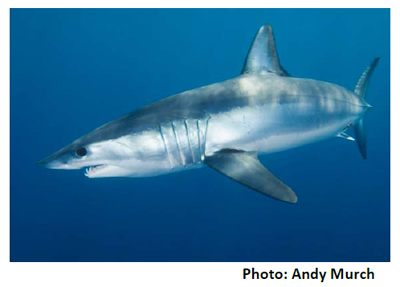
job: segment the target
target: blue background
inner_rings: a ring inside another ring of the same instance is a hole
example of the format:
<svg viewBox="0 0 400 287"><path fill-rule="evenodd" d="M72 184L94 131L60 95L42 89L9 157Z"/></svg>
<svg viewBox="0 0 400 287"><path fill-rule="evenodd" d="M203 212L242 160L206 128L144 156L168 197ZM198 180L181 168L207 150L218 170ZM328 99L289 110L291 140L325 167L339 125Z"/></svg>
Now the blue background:
<svg viewBox="0 0 400 287"><path fill-rule="evenodd" d="M11 261L390 261L390 255L390 49L390 10L251 9L245 10L108 10L33 10L11 9ZM253 37L260 26L267 22L273 26L280 58L285 69L294 76L319 79L339 84L352 90L364 69L376 55L382 58L372 79L367 98L373 108L367 113L368 159L362 160L355 143L337 138L291 150L262 157L263 163L297 192L300 201L295 205L279 202L246 188L208 168L151 178L135 178L88 179L79 171L50 170L37 166L36 162L93 129L134 109L179 92L238 76Z"/></svg>

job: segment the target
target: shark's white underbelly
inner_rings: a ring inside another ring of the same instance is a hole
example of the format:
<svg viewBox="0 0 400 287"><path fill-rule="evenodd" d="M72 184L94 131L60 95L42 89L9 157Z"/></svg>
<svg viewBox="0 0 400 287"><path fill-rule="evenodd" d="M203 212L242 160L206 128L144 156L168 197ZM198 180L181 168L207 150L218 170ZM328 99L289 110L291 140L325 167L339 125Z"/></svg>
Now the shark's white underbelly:
<svg viewBox="0 0 400 287"><path fill-rule="evenodd" d="M336 136L344 129L358 120L362 115L363 107L344 102L333 102L327 105L325 100L315 97L307 100L295 100L288 103L279 102L248 106L237 107L230 110L216 113L206 113L200 118L182 118L171 121L160 122L156 128L139 133L109 141L107 149L120 157L120 169L113 172L107 171L109 176L153 176L202 166L205 158L221 150L230 149L249 151L254 151L258 153L271 153L285 150ZM103 176L100 171L96 171L96 175Z"/></svg>

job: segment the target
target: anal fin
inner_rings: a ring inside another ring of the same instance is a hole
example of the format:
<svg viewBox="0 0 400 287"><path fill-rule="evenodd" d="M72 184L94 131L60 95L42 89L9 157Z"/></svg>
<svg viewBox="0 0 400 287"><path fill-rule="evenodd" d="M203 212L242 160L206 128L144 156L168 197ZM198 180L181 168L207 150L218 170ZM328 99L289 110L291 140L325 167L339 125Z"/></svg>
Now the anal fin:
<svg viewBox="0 0 400 287"><path fill-rule="evenodd" d="M293 190L276 177L263 166L259 161L255 152L248 152L237 150L225 149L217 152L212 155L205 158L205 162L214 169L230 178L248 187L273 198L279 200L292 203L297 203L297 197Z"/></svg>
<svg viewBox="0 0 400 287"><path fill-rule="evenodd" d="M346 133L343 131L341 132L338 134L337 133L337 137L343 138L347 140L354 141L356 140L354 138L350 136Z"/></svg>

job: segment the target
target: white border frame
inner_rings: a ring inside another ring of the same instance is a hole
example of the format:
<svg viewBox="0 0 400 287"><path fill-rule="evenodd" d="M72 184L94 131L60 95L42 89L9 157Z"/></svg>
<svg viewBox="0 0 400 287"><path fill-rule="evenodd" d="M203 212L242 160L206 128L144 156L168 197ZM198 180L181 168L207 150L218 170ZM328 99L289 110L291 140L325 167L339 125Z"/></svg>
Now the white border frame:
<svg viewBox="0 0 400 287"><path fill-rule="evenodd" d="M278 285L287 284L306 286L313 284L321 284L319 280L242 280L243 268L254 267L259 270L287 271L289 275L296 267L306 271L312 271L317 267L322 271L328 271L332 268L344 268L348 270L363 270L368 267L375 272L375 280L325 280L324 285L342 285L349 286L386 284L384 286L398 286L400 281L397 273L399 265L399 248L396 243L400 242L398 226L399 211L396 207L399 202L399 180L395 175L398 171L397 163L399 154L396 149L391 149L391 263L385 263L201 263L10 263L9 250L9 190L10 186L9 177L9 118L9 91L9 35L10 13L9 8L26 7L59 7L90 7L94 4L104 8L151 7L244 7L263 7L267 5L271 8L289 7L298 8L307 8L318 7L329 8L356 7L360 1L347 1L339 0L328 3L320 1L281 1L277 2L267 1L215 1L206 0L193 2L172 0L168 1L81 1L72 0L68 1L3 1L0 20L1 33L3 41L1 47L2 52L1 65L2 69L1 84L3 92L1 98L1 130L3 135L8 134L8 139L4 135L1 141L2 152L1 169L1 214L0 218L1 226L1 243L0 256L1 260L0 281L1 286L117 286L147 286L170 284L176 286L202 286L206 284L235 286L245 284L274 284ZM375 8L379 7L384 8L392 7L391 16L391 51L399 51L398 38L393 31L397 31L399 15L393 8L395 1L362 1L365 7ZM397 107L400 95L397 82L391 81L391 117L391 147L399 146L399 138L394 128L399 122L399 115L395 113L393 107ZM398 60L397 53L391 53L391 67L397 67ZM391 78L396 79L398 75L397 71L391 69Z"/></svg>

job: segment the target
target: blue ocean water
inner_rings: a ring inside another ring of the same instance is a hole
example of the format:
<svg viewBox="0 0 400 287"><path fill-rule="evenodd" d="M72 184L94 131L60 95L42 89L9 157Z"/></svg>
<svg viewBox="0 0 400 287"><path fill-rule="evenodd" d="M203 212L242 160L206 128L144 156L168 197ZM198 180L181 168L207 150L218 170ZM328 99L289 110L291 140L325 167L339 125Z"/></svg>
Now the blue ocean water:
<svg viewBox="0 0 400 287"><path fill-rule="evenodd" d="M390 261L390 9L230 9L212 10L60 9L11 9L11 223L11 261ZM325 80L352 89L366 66L377 56L382 57L370 84L367 100L373 107L366 115L368 159L363 161L355 143L337 138L291 150L261 157L262 163L294 189L300 201L294 205L277 201L246 188L208 168L151 178L125 178L87 179L81 171L50 170L37 166L36 162L93 129L132 110L179 92L237 76L240 72L253 37L260 26L267 23L272 24L282 65L293 76Z"/></svg>

